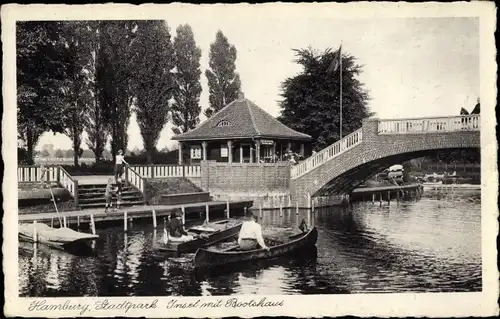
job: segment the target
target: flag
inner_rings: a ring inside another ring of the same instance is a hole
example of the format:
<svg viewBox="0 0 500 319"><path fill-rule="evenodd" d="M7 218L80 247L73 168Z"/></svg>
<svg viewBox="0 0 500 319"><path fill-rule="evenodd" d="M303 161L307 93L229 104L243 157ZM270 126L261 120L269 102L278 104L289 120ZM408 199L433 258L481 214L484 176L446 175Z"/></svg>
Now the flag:
<svg viewBox="0 0 500 319"><path fill-rule="evenodd" d="M334 57L330 65L327 70L327 74L331 74L337 71L339 68L341 64L341 50L342 46L341 44L337 53L335 53Z"/></svg>

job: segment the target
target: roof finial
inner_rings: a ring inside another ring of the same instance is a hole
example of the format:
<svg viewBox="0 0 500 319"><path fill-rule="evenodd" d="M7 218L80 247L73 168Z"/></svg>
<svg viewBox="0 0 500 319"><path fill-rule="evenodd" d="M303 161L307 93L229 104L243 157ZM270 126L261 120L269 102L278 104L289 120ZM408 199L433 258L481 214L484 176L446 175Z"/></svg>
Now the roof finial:
<svg viewBox="0 0 500 319"><path fill-rule="evenodd" d="M239 91L238 94L238 100L241 101L244 99L244 93L241 91Z"/></svg>

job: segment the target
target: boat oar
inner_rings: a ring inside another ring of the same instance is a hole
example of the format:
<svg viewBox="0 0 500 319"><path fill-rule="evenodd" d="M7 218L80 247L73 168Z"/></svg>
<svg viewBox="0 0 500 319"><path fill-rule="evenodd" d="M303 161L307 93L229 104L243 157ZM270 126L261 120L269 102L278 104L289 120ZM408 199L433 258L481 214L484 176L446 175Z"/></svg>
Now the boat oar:
<svg viewBox="0 0 500 319"><path fill-rule="evenodd" d="M54 204L56 212L59 222L60 228L62 224L60 215L59 214L55 198L50 184L49 182L49 188L52 198L52 200Z"/></svg>

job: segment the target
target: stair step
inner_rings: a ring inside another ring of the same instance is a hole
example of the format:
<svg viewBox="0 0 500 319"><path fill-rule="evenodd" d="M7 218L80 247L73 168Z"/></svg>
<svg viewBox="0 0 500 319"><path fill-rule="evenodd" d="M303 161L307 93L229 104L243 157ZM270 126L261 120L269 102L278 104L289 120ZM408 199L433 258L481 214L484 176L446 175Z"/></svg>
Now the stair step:
<svg viewBox="0 0 500 319"><path fill-rule="evenodd" d="M79 193L84 193L84 194L96 192L105 192L106 188L107 187L97 188L90 188L82 189L79 187L78 189ZM137 191L136 189L130 186L124 186L126 187L122 187L122 191ZM114 190L117 187L113 187Z"/></svg>
<svg viewBox="0 0 500 319"><path fill-rule="evenodd" d="M104 197L95 197L91 198L87 198L79 199L79 203L84 204L82 203L99 202L106 202L106 198ZM122 196L122 199L120 199L124 202L128 200L142 200L142 195L138 195L134 196ZM115 200L116 200L116 196L113 196L112 199Z"/></svg>
<svg viewBox="0 0 500 319"><path fill-rule="evenodd" d="M105 191L103 191L101 192L79 192L79 198L98 197L103 196L105 195ZM122 191L122 196L129 194L136 194L140 196L141 196L141 193L139 191L135 190L124 190L126 191ZM114 192L113 193L114 195Z"/></svg>
<svg viewBox="0 0 500 319"><path fill-rule="evenodd" d="M80 208L104 207L103 208L105 207L105 203L89 203L87 204L79 204ZM144 201L128 201L130 202L125 202L121 203L121 206L135 206L144 205Z"/></svg>

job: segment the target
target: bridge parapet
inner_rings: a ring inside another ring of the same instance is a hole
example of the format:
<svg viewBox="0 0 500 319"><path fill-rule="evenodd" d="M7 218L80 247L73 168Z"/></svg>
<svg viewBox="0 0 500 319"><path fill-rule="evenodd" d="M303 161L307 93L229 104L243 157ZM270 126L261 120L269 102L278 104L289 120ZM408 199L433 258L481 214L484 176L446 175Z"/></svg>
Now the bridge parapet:
<svg viewBox="0 0 500 319"><path fill-rule="evenodd" d="M379 120L378 125L378 134L397 134L440 133L463 131L480 131L480 117L479 113L474 115L470 115L446 117L418 118L397 119Z"/></svg>
<svg viewBox="0 0 500 319"><path fill-rule="evenodd" d="M307 173L313 169L324 164L329 161L348 150L362 143L362 129L359 129L315 154L303 161L297 165L291 168L291 178L294 179L299 177Z"/></svg>

